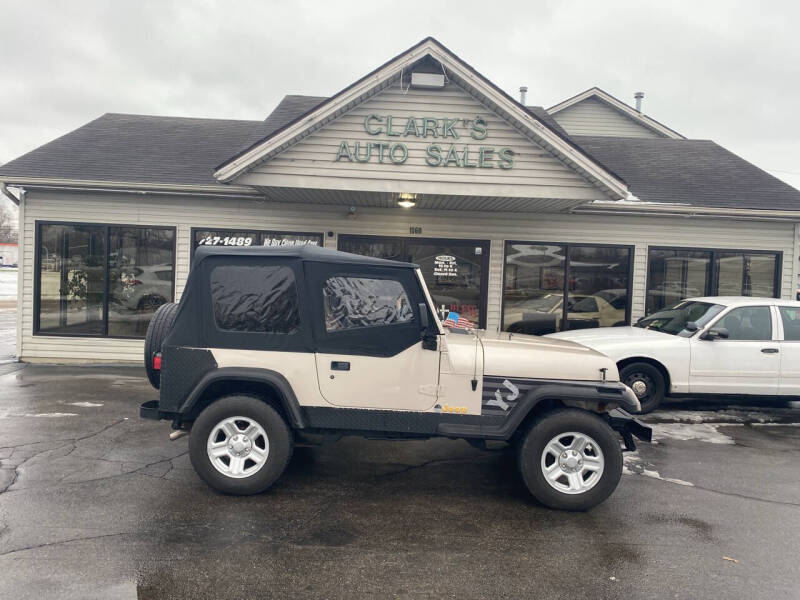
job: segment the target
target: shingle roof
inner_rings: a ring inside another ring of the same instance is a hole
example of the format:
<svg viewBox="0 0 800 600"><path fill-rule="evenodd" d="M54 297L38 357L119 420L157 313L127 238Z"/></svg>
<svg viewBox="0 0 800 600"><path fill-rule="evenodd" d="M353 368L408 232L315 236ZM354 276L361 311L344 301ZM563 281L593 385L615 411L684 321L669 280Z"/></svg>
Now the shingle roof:
<svg viewBox="0 0 800 600"><path fill-rule="evenodd" d="M559 133L564 137L568 139L571 139L569 135L557 121L549 114L545 108L538 106L525 106L530 111L541 121Z"/></svg>
<svg viewBox="0 0 800 600"><path fill-rule="evenodd" d="M0 176L13 177L208 186L229 189L212 177L214 167L249 145L284 126L322 102L325 97L289 95L285 97L264 121L203 119L116 114L107 114L86 125L0 167ZM582 136L569 137L541 107L528 107L539 119L572 141L625 180L639 199L652 202L684 203L700 207L800 210L800 192L711 141L671 139L646 139Z"/></svg>
<svg viewBox="0 0 800 600"><path fill-rule="evenodd" d="M325 97L296 95L286 95L272 112L268 116L265 120L255 127L245 143L243 150L249 147L275 131L283 127L329 98Z"/></svg>
<svg viewBox="0 0 800 600"><path fill-rule="evenodd" d="M206 119L116 114L106 114L73 131L26 154L0 167L0 176L98 181L213 186L223 189L229 186L217 183L212 174L214 166L236 152L260 121Z"/></svg>
<svg viewBox="0 0 800 600"><path fill-rule="evenodd" d="M715 143L707 140L622 138L590 136L572 136L574 141L601 162L621 175L628 184L631 192L641 200L653 202L684 203L700 207L776 210L800 210L800 192L787 184Z"/></svg>

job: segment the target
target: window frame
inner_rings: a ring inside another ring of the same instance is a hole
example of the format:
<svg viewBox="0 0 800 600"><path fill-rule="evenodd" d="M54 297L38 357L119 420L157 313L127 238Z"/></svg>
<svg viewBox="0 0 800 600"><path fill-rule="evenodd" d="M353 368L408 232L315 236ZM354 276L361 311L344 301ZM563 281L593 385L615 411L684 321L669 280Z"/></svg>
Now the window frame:
<svg viewBox="0 0 800 600"><path fill-rule="evenodd" d="M433 245L446 245L450 243L481 246L482 250L481 261L481 283L479 293L480 315L478 329L486 329L488 314L488 291L490 260L492 245L492 240L488 239L445 237L388 236L364 234L348 234L344 233L337 236L337 249L341 251L341 241L345 240L350 242L365 243L399 242L407 257L408 254L407 244L414 242ZM430 288L426 282L429 292Z"/></svg>
<svg viewBox="0 0 800 600"><path fill-rule="evenodd" d="M708 331L718 326L721 321L736 310L750 308L767 308L770 316L771 337L766 340L753 340L739 339L721 338L714 341L718 343L751 342L760 343L778 341L778 322L775 313L772 309L773 305L769 304L747 304L745 305L729 305L727 309L721 312L702 329ZM691 337L696 340L698 331Z"/></svg>
<svg viewBox="0 0 800 600"><path fill-rule="evenodd" d="M236 233L245 231L254 233L260 235L268 234L306 236L319 236L319 247L324 247L324 234L320 232L280 231L282 230L264 230L251 228L246 226L238 228L232 228L228 227L220 228L211 226L209 227L194 227L190 228L190 265L193 261L195 253L198 246L195 245L195 240L196 232L201 231L212 231L224 233ZM260 245L254 244L249 247L263 247ZM236 246L226 246L230 248Z"/></svg>
<svg viewBox="0 0 800 600"><path fill-rule="evenodd" d="M800 307L787 304L772 304L773 314L775 321L775 326L780 342L784 343L800 343L800 339L794 340L786 340L786 328L782 313L782 309L789 309L797 311L800 311Z"/></svg>
<svg viewBox="0 0 800 600"><path fill-rule="evenodd" d="M508 239L503 242L501 293L500 331L505 331L504 325L505 313L505 292L506 272L508 267L507 256L509 246L515 244L542 245L540 246L555 245L563 247L564 251L563 282L562 291L563 297L560 321L561 331L569 331L565 326L568 321L569 272L571 247L593 247L625 249L629 251L629 261L627 273L628 281L626 297L625 316L626 323L630 326L632 315L632 304L635 255L635 245L625 244L615 244L572 242L538 241Z"/></svg>
<svg viewBox="0 0 800 600"><path fill-rule="evenodd" d="M171 226L143 224L83 222L85 221L62 221L36 220L34 224L35 228L34 246L33 309L33 335L45 337L59 337L105 339L121 339L144 340L145 336L108 335L109 323L108 315L110 284L109 278L110 272L110 256L109 245L111 228L148 229L168 230L173 232L172 249L173 258L172 295L172 303L176 299L177 245L177 226ZM40 330L41 302L41 242L42 228L48 226L96 227L104 229L104 236L106 249L104 264L104 285L102 311L103 329L103 334L69 333Z"/></svg>
<svg viewBox="0 0 800 600"><path fill-rule="evenodd" d="M783 265L783 250L753 250L737 248L720 248L685 246L648 246L645 279L645 294L644 303L646 308L650 290L650 263L651 251L666 251L709 252L710 256L708 278L704 292L704 297L718 297L719 273L717 266L717 253L732 253L766 255L772 255L776 256L773 278L773 299L780 299L782 288L781 276ZM744 296L743 292L739 296ZM745 296L749 297L758 297L756 296Z"/></svg>

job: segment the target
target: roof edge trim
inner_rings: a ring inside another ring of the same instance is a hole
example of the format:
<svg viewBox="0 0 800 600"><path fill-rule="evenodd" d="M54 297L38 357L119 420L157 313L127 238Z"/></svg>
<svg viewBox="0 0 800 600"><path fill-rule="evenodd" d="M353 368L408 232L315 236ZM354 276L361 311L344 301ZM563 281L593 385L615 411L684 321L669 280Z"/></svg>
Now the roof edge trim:
<svg viewBox="0 0 800 600"><path fill-rule="evenodd" d="M133 193L139 193L144 192L197 195L263 197L262 193L255 189L248 186L235 185L225 186L210 186L114 181L62 179L0 176L0 183L17 187L74 189L106 191L119 191Z"/></svg>
<svg viewBox="0 0 800 600"><path fill-rule="evenodd" d="M628 189L625 182L606 168L590 155L565 139L540 120L530 111L511 97L432 37L428 37L406 51L290 123L218 167L213 176L222 182L228 182L244 172L269 154L295 138L316 123L331 117L346 106L397 75L401 71L428 54L460 78L471 85L491 102L504 110L528 129L534 137L555 150L555 154L570 162L597 187L603 188L608 195L619 198L627 196Z"/></svg>

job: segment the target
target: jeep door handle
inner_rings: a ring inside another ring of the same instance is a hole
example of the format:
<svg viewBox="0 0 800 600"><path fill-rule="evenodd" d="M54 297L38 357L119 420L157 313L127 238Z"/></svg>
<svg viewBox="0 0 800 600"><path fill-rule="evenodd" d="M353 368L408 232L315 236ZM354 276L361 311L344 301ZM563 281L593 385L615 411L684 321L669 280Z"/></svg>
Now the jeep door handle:
<svg viewBox="0 0 800 600"><path fill-rule="evenodd" d="M350 362L344 361L331 361L331 370L342 371L350 371Z"/></svg>
<svg viewBox="0 0 800 600"><path fill-rule="evenodd" d="M779 349L777 348L763 348L762 347L761 352L767 354L775 354L779 353Z"/></svg>

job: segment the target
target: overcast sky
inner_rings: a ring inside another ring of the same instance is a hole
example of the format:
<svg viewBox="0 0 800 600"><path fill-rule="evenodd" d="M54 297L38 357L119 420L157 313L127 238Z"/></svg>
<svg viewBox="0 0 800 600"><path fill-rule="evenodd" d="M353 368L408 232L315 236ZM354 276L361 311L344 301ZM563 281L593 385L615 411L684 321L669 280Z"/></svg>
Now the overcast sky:
<svg viewBox="0 0 800 600"><path fill-rule="evenodd" d="M0 163L6 162L107 112L262 120L285 94L331 95L430 34L514 97L520 85L528 85L528 103L549 106L595 85L632 104L634 91L645 91L644 112L688 137L713 140L800 188L800 126L796 96L800 83L800 1L573 1L415 2L318 2L118 0L80 1L0 0Z"/></svg>

